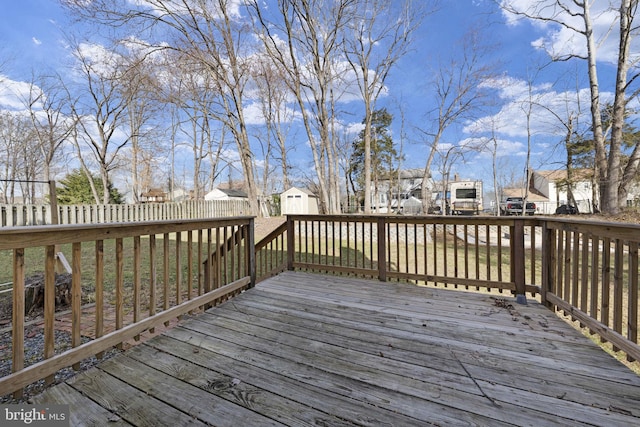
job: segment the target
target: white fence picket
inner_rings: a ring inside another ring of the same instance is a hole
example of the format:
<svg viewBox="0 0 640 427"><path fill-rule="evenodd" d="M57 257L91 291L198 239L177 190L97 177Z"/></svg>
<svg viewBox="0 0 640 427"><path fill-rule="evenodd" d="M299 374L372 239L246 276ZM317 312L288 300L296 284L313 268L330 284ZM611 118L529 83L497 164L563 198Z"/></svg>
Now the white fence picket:
<svg viewBox="0 0 640 427"><path fill-rule="evenodd" d="M249 203L241 200L219 200L207 201L201 200L199 201L188 201L177 203L154 203L131 205L58 205L59 224L94 224L101 223L196 219L239 216L249 214ZM51 205L20 205L0 204L0 227L42 225L51 224Z"/></svg>

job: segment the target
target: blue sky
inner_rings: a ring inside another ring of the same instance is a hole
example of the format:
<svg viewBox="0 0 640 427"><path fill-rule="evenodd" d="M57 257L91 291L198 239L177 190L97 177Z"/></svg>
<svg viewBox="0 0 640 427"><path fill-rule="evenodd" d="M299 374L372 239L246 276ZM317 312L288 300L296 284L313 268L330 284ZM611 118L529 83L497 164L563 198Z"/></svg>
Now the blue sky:
<svg viewBox="0 0 640 427"><path fill-rule="evenodd" d="M419 129L426 130L432 126L427 114L433 107L433 87L430 83L438 58L445 60L456 50L461 36L472 27L480 28L480 33L486 42L496 46L496 50L485 59L489 63L498 64L498 79L486 83L493 106L450 127L443 138L442 152L455 145L464 145L477 138L487 137L492 127L499 141L499 164L504 178L523 174L526 148L526 116L521 103L530 88L536 102L563 115L563 111L577 109L576 89L580 90L581 108L587 113L588 85L585 64L579 60L550 64L539 70L541 64L549 64L548 55L536 46L546 43L559 49L581 49L580 43L557 26L514 20L502 14L493 0L444 0L437 12L426 19L409 54L403 58L387 81L388 96L380 100L380 106L386 106L396 117L393 128L394 135L400 134L398 113L394 110L400 101L404 106L407 124L405 130L409 140L405 148L405 168L423 168L428 150ZM63 30L71 27L72 23L55 0L21 0L4 2L0 22L0 81L0 108L16 105L16 95L25 88L21 83L29 80L32 73L53 69L66 73L72 62ZM563 152L555 147L563 137L560 124L552 115L540 108L533 112L532 165L534 169L560 169ZM490 186L491 166L489 153L466 153L452 169L464 178L481 179L487 182L485 188ZM611 37L600 49L600 79L605 98L613 86L614 69L610 62L615 52L615 38ZM309 169L310 152L299 146L294 160L299 170ZM593 14L602 19L602 32L610 23L604 14ZM344 125L356 125L363 119L354 111L353 123ZM605 6L605 0L596 0L596 7ZM528 4L529 0L510 0L516 3Z"/></svg>

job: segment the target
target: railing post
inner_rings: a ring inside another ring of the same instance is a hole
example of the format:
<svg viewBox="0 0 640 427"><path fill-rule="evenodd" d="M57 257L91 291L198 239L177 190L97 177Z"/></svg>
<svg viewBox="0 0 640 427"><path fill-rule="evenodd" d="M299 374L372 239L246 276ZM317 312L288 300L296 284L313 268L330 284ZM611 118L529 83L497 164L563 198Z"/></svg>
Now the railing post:
<svg viewBox="0 0 640 427"><path fill-rule="evenodd" d="M386 230L386 219L383 215L377 218L377 235L378 251L377 255L378 261L378 277L380 281L386 282L387 279L386 272L387 274L386 267L387 262L386 257L386 245L387 241Z"/></svg>
<svg viewBox="0 0 640 427"><path fill-rule="evenodd" d="M292 217L288 215L286 219L287 223L287 269L291 271L294 269L293 267L295 247L294 225L294 221Z"/></svg>
<svg viewBox="0 0 640 427"><path fill-rule="evenodd" d="M250 220L248 229L247 242L246 241L247 247L246 252L248 256L248 265L250 280L250 288L254 287L256 282L256 267L255 244L255 218L252 217Z"/></svg>
<svg viewBox="0 0 640 427"><path fill-rule="evenodd" d="M527 304L525 286L525 259L524 236L524 219L514 219L514 224L511 231L511 246L512 262L511 267L512 277L515 283L516 291L516 302L520 304Z"/></svg>
<svg viewBox="0 0 640 427"><path fill-rule="evenodd" d="M548 228L546 219L543 223L542 232L543 236L542 241L542 263L541 267L542 271L541 296L541 303L548 308L552 309L553 305L547 300L547 292L553 292L555 280L556 257L555 230Z"/></svg>

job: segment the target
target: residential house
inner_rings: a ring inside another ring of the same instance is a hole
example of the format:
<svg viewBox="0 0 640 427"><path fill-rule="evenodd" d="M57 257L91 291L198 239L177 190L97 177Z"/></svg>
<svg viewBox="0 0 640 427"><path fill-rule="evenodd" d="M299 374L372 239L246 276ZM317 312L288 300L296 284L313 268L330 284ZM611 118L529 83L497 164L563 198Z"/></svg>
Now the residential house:
<svg viewBox="0 0 640 427"><path fill-rule="evenodd" d="M546 201L542 201L539 212L543 214L551 214L555 213L556 208L564 204L575 204L570 200L569 191L570 188L576 206L581 213L593 213L594 190L592 181L593 171L588 169L574 169L572 172L571 183L568 182L567 170L547 170L533 171L531 179L530 188L532 192L540 194L546 198Z"/></svg>
<svg viewBox="0 0 640 427"><path fill-rule="evenodd" d="M387 213L387 207L391 206L392 210L396 210L399 201L413 200L415 205L417 200L417 206L422 206L418 199L421 199L421 189L424 171L423 169L409 169L405 170L400 170L396 177L395 175L391 181L385 179L377 181L377 190L375 184L371 182L371 204L373 212ZM391 195L391 200L388 199Z"/></svg>
<svg viewBox="0 0 640 427"><path fill-rule="evenodd" d="M146 191L140 194L140 203L163 203L168 201L167 194L165 191L159 188L151 188Z"/></svg>
<svg viewBox="0 0 640 427"><path fill-rule="evenodd" d="M171 202L182 202L192 200L194 199L194 194L193 190L187 190L183 188L177 188L172 189L174 190L168 192L168 197Z"/></svg>
<svg viewBox="0 0 640 427"><path fill-rule="evenodd" d="M228 189L216 188L211 191L204 196L204 200L248 200L248 196L244 191L235 189Z"/></svg>

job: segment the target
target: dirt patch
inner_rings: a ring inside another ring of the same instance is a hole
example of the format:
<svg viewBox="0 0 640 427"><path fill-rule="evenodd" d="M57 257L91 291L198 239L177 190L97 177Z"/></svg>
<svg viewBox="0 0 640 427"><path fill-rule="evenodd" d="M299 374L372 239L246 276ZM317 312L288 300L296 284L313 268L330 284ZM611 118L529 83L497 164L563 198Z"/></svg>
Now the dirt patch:
<svg viewBox="0 0 640 427"><path fill-rule="evenodd" d="M583 219L589 220L610 222L617 223L627 223L640 224L640 212L633 210L624 211L616 215L607 215L603 214L585 215L586 216L579 215L578 218Z"/></svg>
<svg viewBox="0 0 640 427"><path fill-rule="evenodd" d="M286 217L281 216L277 217L261 218L256 218L254 222L255 241L258 242L272 231L282 224L286 221Z"/></svg>

